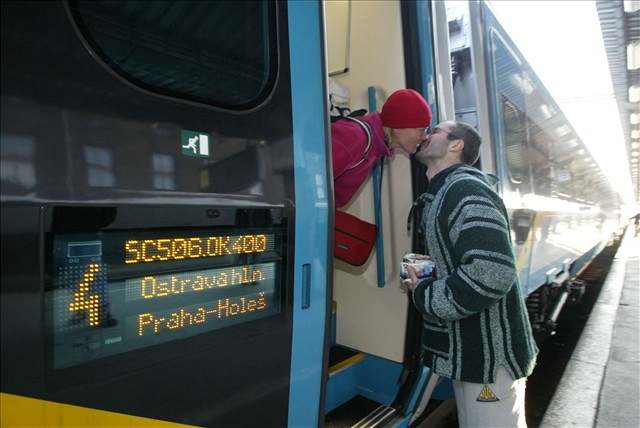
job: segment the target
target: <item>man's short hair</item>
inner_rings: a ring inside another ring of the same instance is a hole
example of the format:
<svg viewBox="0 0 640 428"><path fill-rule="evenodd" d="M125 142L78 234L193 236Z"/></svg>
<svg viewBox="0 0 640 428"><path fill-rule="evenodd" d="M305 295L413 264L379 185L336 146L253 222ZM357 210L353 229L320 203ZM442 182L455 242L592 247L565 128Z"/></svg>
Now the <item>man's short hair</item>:
<svg viewBox="0 0 640 428"><path fill-rule="evenodd" d="M481 138L480 135L474 127L464 122L456 121L450 121L450 131L448 137L449 140L461 139L464 141L464 145L462 153L462 162L469 165L475 164L479 157L479 150L481 142Z"/></svg>

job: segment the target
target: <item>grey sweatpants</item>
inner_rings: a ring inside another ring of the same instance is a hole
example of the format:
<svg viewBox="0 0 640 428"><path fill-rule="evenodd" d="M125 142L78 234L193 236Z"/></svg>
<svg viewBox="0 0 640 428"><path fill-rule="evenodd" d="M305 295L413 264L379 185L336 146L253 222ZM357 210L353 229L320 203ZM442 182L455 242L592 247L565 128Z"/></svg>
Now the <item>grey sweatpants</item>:
<svg viewBox="0 0 640 428"><path fill-rule="evenodd" d="M514 380L504 368L498 368L495 383L487 384L481 384L457 381L452 381L454 389L457 408L459 425L460 428L510 428L514 427L521 428L527 428L525 416L525 398L526 378Z"/></svg>

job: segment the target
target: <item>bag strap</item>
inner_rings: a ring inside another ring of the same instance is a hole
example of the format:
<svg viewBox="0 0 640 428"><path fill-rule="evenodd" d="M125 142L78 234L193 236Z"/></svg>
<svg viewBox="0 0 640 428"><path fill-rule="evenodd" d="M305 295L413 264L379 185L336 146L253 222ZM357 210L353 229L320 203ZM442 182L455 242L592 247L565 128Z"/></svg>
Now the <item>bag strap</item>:
<svg viewBox="0 0 640 428"><path fill-rule="evenodd" d="M344 170L344 171L348 171L355 168L363 163L367 158L369 152L372 146L372 132L370 126L365 122L360 120L353 117L346 116L343 118L352 121L356 123L363 129L367 136L367 144L361 159L355 163Z"/></svg>

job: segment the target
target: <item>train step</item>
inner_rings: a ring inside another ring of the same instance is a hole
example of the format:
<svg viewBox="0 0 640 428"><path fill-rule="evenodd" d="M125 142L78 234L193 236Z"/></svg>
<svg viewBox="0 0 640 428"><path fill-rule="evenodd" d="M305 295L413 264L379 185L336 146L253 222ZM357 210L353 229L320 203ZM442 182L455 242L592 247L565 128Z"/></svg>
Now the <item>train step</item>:
<svg viewBox="0 0 640 428"><path fill-rule="evenodd" d="M358 395L353 398L328 414L325 419L325 427L330 428L364 428L377 426L378 427L383 426L386 421L390 420L396 411L394 408L383 405L373 400L368 399L360 395Z"/></svg>

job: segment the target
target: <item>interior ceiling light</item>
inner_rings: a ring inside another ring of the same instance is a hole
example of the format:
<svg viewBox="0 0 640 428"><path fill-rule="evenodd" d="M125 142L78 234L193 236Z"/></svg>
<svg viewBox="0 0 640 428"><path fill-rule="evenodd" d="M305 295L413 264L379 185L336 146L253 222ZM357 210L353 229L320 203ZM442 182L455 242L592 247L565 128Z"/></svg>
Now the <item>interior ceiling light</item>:
<svg viewBox="0 0 640 428"><path fill-rule="evenodd" d="M640 85L634 85L629 87L629 102L634 103L639 102L640 100Z"/></svg>
<svg viewBox="0 0 640 428"><path fill-rule="evenodd" d="M640 114L635 113L631 113L633 114L630 114L630 123L635 125L636 124L640 123Z"/></svg>
<svg viewBox="0 0 640 428"><path fill-rule="evenodd" d="M640 10L640 1L638 0L624 0L624 11L627 13L632 13L638 10Z"/></svg>
<svg viewBox="0 0 640 428"><path fill-rule="evenodd" d="M631 138L636 139L640 139L640 131L638 130L632 130L631 133Z"/></svg>
<svg viewBox="0 0 640 428"><path fill-rule="evenodd" d="M540 109L546 120L552 117L552 115L551 111L547 105L546 104L542 104L541 106L540 104Z"/></svg>
<svg viewBox="0 0 640 428"><path fill-rule="evenodd" d="M627 45L627 68L630 70L634 70L640 68L640 41L636 41Z"/></svg>
<svg viewBox="0 0 640 428"><path fill-rule="evenodd" d="M561 137L562 136L569 134L571 131L571 130L568 125L563 125L555 129L556 134Z"/></svg>

